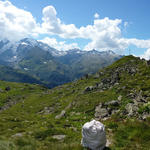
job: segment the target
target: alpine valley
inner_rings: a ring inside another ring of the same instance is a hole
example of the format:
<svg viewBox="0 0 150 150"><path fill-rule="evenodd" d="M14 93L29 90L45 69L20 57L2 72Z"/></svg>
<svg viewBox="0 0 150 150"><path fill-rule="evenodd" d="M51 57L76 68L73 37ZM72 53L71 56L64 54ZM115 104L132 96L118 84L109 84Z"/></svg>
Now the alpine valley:
<svg viewBox="0 0 150 150"><path fill-rule="evenodd" d="M85 51L78 49L74 49L66 51L60 51L53 48L39 41L29 38L25 38L17 42L11 42L7 40L0 41L0 65L2 65L0 69L1 73L0 78L2 80L20 82L35 83L42 84L50 88L78 79L86 74L91 74L95 73L100 69L111 64L115 61L121 58L123 56L115 54L113 51L101 51L101 52L94 50L89 51ZM30 76L31 80L22 79L22 76L18 72L20 72L25 75ZM9 75L10 69L14 72L16 72L10 79Z"/></svg>

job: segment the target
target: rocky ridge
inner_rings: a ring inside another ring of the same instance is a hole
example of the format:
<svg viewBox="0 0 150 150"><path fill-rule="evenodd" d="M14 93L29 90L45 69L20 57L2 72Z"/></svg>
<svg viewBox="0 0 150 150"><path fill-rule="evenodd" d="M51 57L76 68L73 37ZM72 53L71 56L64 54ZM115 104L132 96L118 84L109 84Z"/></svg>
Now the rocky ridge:
<svg viewBox="0 0 150 150"><path fill-rule="evenodd" d="M140 120L144 120L148 117L150 117L150 104L149 99L150 101L150 96L147 91L140 90L140 91L132 87L132 89L124 96L128 99L130 99L128 103L124 104L122 100L122 95L119 96L118 99L114 100L109 100L109 102L100 103L96 106L95 111L95 115L94 115L97 120L105 120L111 118L111 116L117 113L123 117L123 116L130 117L135 117L139 119ZM141 58L138 58L134 59L122 66L121 67L119 66L112 69L109 68L102 71L101 71L94 76L95 80L101 78L100 82L98 82L93 86L88 86L85 88L83 93L93 92L96 91L103 92L110 89L115 88L116 88L118 92L123 90L127 90L128 83L126 84L127 86L122 86L122 78L124 73L128 76L133 78L141 73L139 68L139 64L136 64L136 61L139 61L147 65L149 65L149 61L141 60L139 59ZM147 92L147 94L143 93ZM106 76L108 77L103 77Z"/></svg>

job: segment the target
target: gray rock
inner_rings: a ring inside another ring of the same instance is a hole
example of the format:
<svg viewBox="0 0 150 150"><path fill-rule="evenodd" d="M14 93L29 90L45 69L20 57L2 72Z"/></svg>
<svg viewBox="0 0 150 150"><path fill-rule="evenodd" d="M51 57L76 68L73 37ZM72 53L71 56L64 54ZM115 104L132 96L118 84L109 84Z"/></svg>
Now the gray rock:
<svg viewBox="0 0 150 150"><path fill-rule="evenodd" d="M111 80L110 78L104 78L104 80L103 78L101 82L104 84L110 84Z"/></svg>
<svg viewBox="0 0 150 150"><path fill-rule="evenodd" d="M95 118L97 119L101 119L106 120L107 119L112 115L118 112L119 111L121 110L118 110L118 105L119 107L120 103L118 100L112 100L112 101L104 103L100 103L95 109Z"/></svg>
<svg viewBox="0 0 150 150"><path fill-rule="evenodd" d="M17 133L14 135L12 135L13 138L20 137L24 136L23 135L23 133Z"/></svg>
<svg viewBox="0 0 150 150"><path fill-rule="evenodd" d="M0 93L3 92L3 91L0 87Z"/></svg>
<svg viewBox="0 0 150 150"><path fill-rule="evenodd" d="M143 115L142 115L140 119L145 120L149 117L150 117L150 114L145 114Z"/></svg>
<svg viewBox="0 0 150 150"><path fill-rule="evenodd" d="M125 108L128 115L129 116L135 116L137 114L134 112L137 112L139 108L134 104L132 103L128 103Z"/></svg>
<svg viewBox="0 0 150 150"><path fill-rule="evenodd" d="M108 105L115 106L119 106L119 102L116 100L112 100L112 101L105 103Z"/></svg>
<svg viewBox="0 0 150 150"><path fill-rule="evenodd" d="M119 101L123 100L122 99L122 95L119 95L118 98Z"/></svg>
<svg viewBox="0 0 150 150"><path fill-rule="evenodd" d="M55 117L55 119L60 119L65 116L66 111L64 110L62 110L60 114Z"/></svg>
<svg viewBox="0 0 150 150"><path fill-rule="evenodd" d="M106 117L108 117L109 113L107 109L105 108L99 108L101 109L96 108L95 117L97 118L101 118L99 119Z"/></svg>
<svg viewBox="0 0 150 150"><path fill-rule="evenodd" d="M54 108L52 107L44 107L44 109L38 113L40 114L44 114L45 115L50 114L54 112Z"/></svg>
<svg viewBox="0 0 150 150"><path fill-rule="evenodd" d="M66 136L67 135L53 135L52 138L55 139L60 140L64 140Z"/></svg>

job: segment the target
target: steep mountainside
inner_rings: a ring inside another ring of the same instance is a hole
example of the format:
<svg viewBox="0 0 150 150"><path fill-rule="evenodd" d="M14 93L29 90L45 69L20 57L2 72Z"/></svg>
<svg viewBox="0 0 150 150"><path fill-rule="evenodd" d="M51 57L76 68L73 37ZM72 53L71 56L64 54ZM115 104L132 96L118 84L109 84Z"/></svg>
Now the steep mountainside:
<svg viewBox="0 0 150 150"><path fill-rule="evenodd" d="M55 88L50 90L39 86L27 84L18 84L14 83L0 82L0 108L1 106L0 115L0 147L7 149L21 149L44 150L80 150L84 149L80 146L81 136L81 128L84 123L94 118L103 122L106 128L106 132L109 145L107 149L114 150L149 150L150 144L150 67L149 62L132 56L127 56L119 60L107 68L101 70L94 75L87 75L76 81Z"/></svg>
<svg viewBox="0 0 150 150"><path fill-rule="evenodd" d="M0 80L9 81L15 82L30 83L43 84L44 86L44 83L43 83L39 80L35 78L34 77L29 75L25 73L20 71L21 70L14 69L10 67L0 65Z"/></svg>
<svg viewBox="0 0 150 150"><path fill-rule="evenodd" d="M116 54L111 51L105 52L99 52L95 50L89 52L76 49L67 51L59 51L53 48L48 46L48 45L33 39L26 38L17 42L1 41L0 44L0 64L7 66L12 66L10 67L16 68L38 78L43 82L47 83L49 87L53 87L59 85L72 81L86 74L90 73L94 73L98 71L98 69L111 64L116 60L120 59L122 56ZM106 58L107 55L107 60Z"/></svg>

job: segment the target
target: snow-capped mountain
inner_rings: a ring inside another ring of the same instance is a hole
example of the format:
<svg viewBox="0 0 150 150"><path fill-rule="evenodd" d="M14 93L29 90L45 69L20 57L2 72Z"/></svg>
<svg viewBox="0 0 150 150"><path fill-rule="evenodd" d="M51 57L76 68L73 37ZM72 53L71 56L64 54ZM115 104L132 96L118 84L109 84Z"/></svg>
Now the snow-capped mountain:
<svg viewBox="0 0 150 150"><path fill-rule="evenodd" d="M78 49L73 49L66 51L60 51L55 49L44 43L40 41L38 41L34 39L29 38L25 38L21 40L16 42L11 42L7 40L0 41L0 55L1 59L11 62L15 61L20 57L18 56L21 52L22 54L25 50L27 52L31 49L35 47L37 47L45 51L49 52L52 56L57 57L59 57L67 55L83 55L87 54L92 55L109 55L118 56L118 55L114 53L114 52L110 50L111 51L96 51L98 50L85 51Z"/></svg>
<svg viewBox="0 0 150 150"><path fill-rule="evenodd" d="M110 64L116 60L122 57L122 56L116 54L112 51L105 51L101 52L94 50L89 51L85 51L78 49L72 49L67 51L63 51L55 50L57 49L51 47L46 44L36 40L28 38L25 38L17 42L11 42L7 40L1 41L0 42L0 64L6 65L15 68L19 69L25 72L42 80L51 84L50 87L51 87L71 81L84 75L84 74L97 72L100 68L104 67Z"/></svg>

